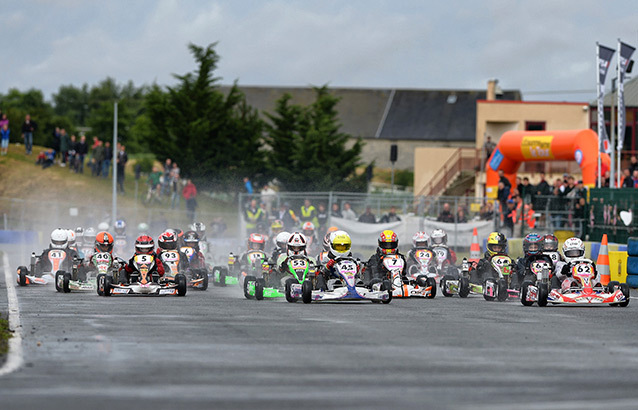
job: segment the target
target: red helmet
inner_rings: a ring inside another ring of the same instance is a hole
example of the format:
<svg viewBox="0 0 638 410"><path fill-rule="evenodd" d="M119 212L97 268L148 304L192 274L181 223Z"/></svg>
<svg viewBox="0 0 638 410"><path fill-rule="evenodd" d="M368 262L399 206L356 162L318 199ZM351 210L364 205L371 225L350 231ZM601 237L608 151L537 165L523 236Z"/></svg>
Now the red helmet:
<svg viewBox="0 0 638 410"><path fill-rule="evenodd" d="M111 234L105 231L100 231L96 236L95 244L95 248L94 248L96 252L104 252L111 253L113 249L114 243L113 238Z"/></svg>
<svg viewBox="0 0 638 410"><path fill-rule="evenodd" d="M174 250L178 248L177 240L177 236L174 232L170 231L166 231L159 236L158 241L158 247L164 250Z"/></svg>
<svg viewBox="0 0 638 410"><path fill-rule="evenodd" d="M380 235L378 239L378 249L380 253L386 254L396 254L398 251L398 237L394 231L388 230L384 230Z"/></svg>
<svg viewBox="0 0 638 410"><path fill-rule="evenodd" d="M251 233L248 239L248 250L263 250L265 246L265 238L263 235L255 233Z"/></svg>
<svg viewBox="0 0 638 410"><path fill-rule="evenodd" d="M135 244L135 254L152 254L154 249L154 242L151 236L145 235L141 235L136 239Z"/></svg>

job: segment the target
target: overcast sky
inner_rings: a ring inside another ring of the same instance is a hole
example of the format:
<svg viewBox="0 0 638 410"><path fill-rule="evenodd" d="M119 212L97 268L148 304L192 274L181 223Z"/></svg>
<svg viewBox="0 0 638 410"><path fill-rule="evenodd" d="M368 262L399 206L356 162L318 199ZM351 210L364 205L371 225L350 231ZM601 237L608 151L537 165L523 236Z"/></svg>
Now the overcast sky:
<svg viewBox="0 0 638 410"><path fill-rule="evenodd" d="M502 88L523 90L525 100L589 101L595 99L595 41L616 49L618 37L635 47L638 42L638 2L634 0L603 1L585 0L483 0L479 1L369 0L274 1L102 0L2 0L0 25L0 41L3 51L0 93L6 93L10 88L43 90L47 99L63 84L92 85L109 76L121 83L131 80L137 85L156 83L163 85L175 84L172 73L182 74L194 70L195 64L187 49L188 42L204 46L215 41L221 58L217 74L226 85L236 80L241 85L288 86L330 85L336 87L455 89L484 89L489 78L498 78ZM590 90L586 93L531 94L535 91Z"/></svg>

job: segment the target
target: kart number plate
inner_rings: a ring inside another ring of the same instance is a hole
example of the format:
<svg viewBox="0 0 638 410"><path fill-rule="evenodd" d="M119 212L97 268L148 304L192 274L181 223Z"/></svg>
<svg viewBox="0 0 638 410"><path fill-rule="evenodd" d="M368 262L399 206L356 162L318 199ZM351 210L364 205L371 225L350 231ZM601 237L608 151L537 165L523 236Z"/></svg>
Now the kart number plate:
<svg viewBox="0 0 638 410"><path fill-rule="evenodd" d="M304 259L295 259L291 260L291 265L294 270L300 269L304 269L306 268L308 264L306 260Z"/></svg>
<svg viewBox="0 0 638 410"><path fill-rule="evenodd" d="M162 253L162 260L165 262L178 262L179 260L179 253L174 251L168 251Z"/></svg>
<svg viewBox="0 0 638 410"><path fill-rule="evenodd" d="M138 264L142 265L145 264L147 265L153 262L154 258L152 255L144 254L140 254L135 256L134 261Z"/></svg>
<svg viewBox="0 0 638 410"><path fill-rule="evenodd" d="M384 265L388 270L401 269L404 267L404 262L402 258L394 257L387 257L383 259L383 263Z"/></svg>
<svg viewBox="0 0 638 410"><path fill-rule="evenodd" d="M446 249L444 248L437 248L434 250L436 257L437 261L447 260L448 253Z"/></svg>
<svg viewBox="0 0 638 410"><path fill-rule="evenodd" d="M129 289L117 288L113 288L111 292L113 294L125 294L129 293Z"/></svg>
<svg viewBox="0 0 638 410"><path fill-rule="evenodd" d="M176 294L176 289L160 289L159 294L162 295L172 295Z"/></svg>

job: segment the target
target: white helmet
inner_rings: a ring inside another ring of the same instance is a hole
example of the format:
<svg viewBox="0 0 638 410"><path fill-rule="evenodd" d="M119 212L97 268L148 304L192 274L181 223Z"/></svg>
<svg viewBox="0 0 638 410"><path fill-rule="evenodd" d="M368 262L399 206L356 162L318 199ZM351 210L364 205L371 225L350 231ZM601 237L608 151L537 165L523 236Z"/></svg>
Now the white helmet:
<svg viewBox="0 0 638 410"><path fill-rule="evenodd" d="M430 242L430 238L426 232L417 232L413 237L413 244L414 248L416 248L420 249L428 247Z"/></svg>
<svg viewBox="0 0 638 410"><path fill-rule="evenodd" d="M291 234L289 232L283 231L278 234L277 235L275 239L276 245L278 248L284 250L287 245L288 240Z"/></svg>
<svg viewBox="0 0 638 410"><path fill-rule="evenodd" d="M68 238L68 246L75 246L76 242L76 234L74 230L70 229L67 230Z"/></svg>
<svg viewBox="0 0 638 410"><path fill-rule="evenodd" d="M433 230L430 236L430 242L432 246L443 246L447 245L447 234L441 229L436 229L434 230Z"/></svg>
<svg viewBox="0 0 638 410"><path fill-rule="evenodd" d="M98 226L98 231L108 231L109 229L109 224L106 222L101 222Z"/></svg>
<svg viewBox="0 0 638 410"><path fill-rule="evenodd" d="M50 248L64 249L68 246L68 232L64 229L58 228L53 230L50 236Z"/></svg>
<svg viewBox="0 0 638 410"><path fill-rule="evenodd" d="M563 245L562 249L564 257L567 262L571 262L573 260L583 258L585 253L585 246L582 240L576 237L573 237L566 240Z"/></svg>
<svg viewBox="0 0 638 410"><path fill-rule="evenodd" d="M206 227L204 223L200 222L195 222L191 224L190 229L196 232L200 238L200 239L205 235Z"/></svg>
<svg viewBox="0 0 638 410"><path fill-rule="evenodd" d="M84 232L84 244L87 245L93 245L96 239L97 234L96 230L92 227L88 227Z"/></svg>
<svg viewBox="0 0 638 410"><path fill-rule="evenodd" d="M303 234L298 232L294 232L296 233L291 234L288 240L287 245L287 252L288 256L299 255L307 255L306 248L306 239Z"/></svg>
<svg viewBox="0 0 638 410"><path fill-rule="evenodd" d="M143 222L139 224L138 223L137 231L138 229L138 234L148 234L149 228L150 230L149 225Z"/></svg>

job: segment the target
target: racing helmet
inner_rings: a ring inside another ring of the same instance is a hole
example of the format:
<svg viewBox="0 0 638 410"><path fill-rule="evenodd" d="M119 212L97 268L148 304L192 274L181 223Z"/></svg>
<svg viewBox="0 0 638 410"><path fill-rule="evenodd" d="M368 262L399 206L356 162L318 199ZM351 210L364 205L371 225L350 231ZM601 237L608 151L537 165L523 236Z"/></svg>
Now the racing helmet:
<svg viewBox="0 0 638 410"><path fill-rule="evenodd" d="M306 238L310 238L314 237L315 227L313 223L309 221L304 223L302 227L302 231Z"/></svg>
<svg viewBox="0 0 638 410"><path fill-rule="evenodd" d="M380 235L378 239L378 249L379 253L385 254L387 255L392 254L396 254L398 251L398 237L394 231L390 230L384 230Z"/></svg>
<svg viewBox="0 0 638 410"><path fill-rule="evenodd" d="M76 239L76 243L82 243L83 241L84 233L84 229L80 226L79 226L75 228Z"/></svg>
<svg viewBox="0 0 638 410"><path fill-rule="evenodd" d="M571 262L573 260L583 258L585 254L585 246L582 240L576 237L572 237L565 241L562 248L563 254L567 262Z"/></svg>
<svg viewBox="0 0 638 410"><path fill-rule="evenodd" d="M335 231L331 232L327 232L324 236L322 245L322 249L325 253L326 252L330 250L330 244L331 236L334 232Z"/></svg>
<svg viewBox="0 0 638 410"><path fill-rule="evenodd" d="M117 220L115 223L114 228L116 235L123 235L125 234L126 224L124 220Z"/></svg>
<svg viewBox="0 0 638 410"><path fill-rule="evenodd" d="M172 231L176 234L176 238L178 246L182 246L181 245L183 242L184 232L182 229L178 228L173 228Z"/></svg>
<svg viewBox="0 0 638 410"><path fill-rule="evenodd" d="M447 235L445 231L441 229L437 229L433 230L430 236L430 242L432 246L443 246L447 245Z"/></svg>
<svg viewBox="0 0 638 410"><path fill-rule="evenodd" d="M486 246L487 248L487 252L492 256L500 253L501 254L506 252L507 244L507 240L504 234L497 232L491 232L488 237Z"/></svg>
<svg viewBox="0 0 638 410"><path fill-rule="evenodd" d="M555 235L551 234L546 234L548 235L543 236L541 245L542 249L542 251L549 252L554 252L558 251L559 243L558 239Z"/></svg>
<svg viewBox="0 0 638 410"><path fill-rule="evenodd" d="M330 233L340 230L335 226L332 226L328 228L327 232Z"/></svg>
<svg viewBox="0 0 638 410"><path fill-rule="evenodd" d="M427 233L425 232L417 232L413 237L413 247L417 249L423 249L428 247L429 245L429 239L430 239Z"/></svg>
<svg viewBox="0 0 638 410"><path fill-rule="evenodd" d="M284 225L282 221L278 219L273 221L270 227L271 230L271 234L276 237L279 233L283 231L284 227Z"/></svg>
<svg viewBox="0 0 638 410"><path fill-rule="evenodd" d="M154 242L151 236L145 235L140 235L135 242L135 254L152 254L154 249Z"/></svg>
<svg viewBox="0 0 638 410"><path fill-rule="evenodd" d="M190 230L184 233L184 245L187 246L191 247L198 250L199 248L199 237L197 233L197 232Z"/></svg>
<svg viewBox="0 0 638 410"><path fill-rule="evenodd" d="M535 233L528 233L523 240L523 250L525 255L533 255L538 254L542 251L541 246L542 248L542 238L539 234Z"/></svg>
<svg viewBox="0 0 638 410"><path fill-rule="evenodd" d="M196 232L198 235L200 239L204 237L205 236L206 228L205 224L201 222L194 222L190 227L191 230Z"/></svg>
<svg viewBox="0 0 638 410"><path fill-rule="evenodd" d="M147 234L150 228L148 224L143 222L139 224L138 223L137 229L139 234Z"/></svg>
<svg viewBox="0 0 638 410"><path fill-rule="evenodd" d="M290 236L290 232L282 231L277 235L275 239L276 245L278 248L282 250L286 248L288 240Z"/></svg>
<svg viewBox="0 0 638 410"><path fill-rule="evenodd" d="M109 228L109 224L106 222L102 222L100 223L99 223L97 228L99 232L100 231L107 231Z"/></svg>
<svg viewBox="0 0 638 410"><path fill-rule="evenodd" d="M89 246L95 242L96 236L96 230L92 227L88 227L84 232L84 237L83 235L84 240L84 244Z"/></svg>
<svg viewBox="0 0 638 410"><path fill-rule="evenodd" d="M339 230L331 233L330 244L330 250L331 254L335 257L344 257L349 255L351 248L352 243L350 235L346 231Z"/></svg>
<svg viewBox="0 0 638 410"><path fill-rule="evenodd" d="M306 239L303 234L298 232L294 232L296 233L291 234L288 240L287 245L287 252L288 256L299 255L307 255L306 248Z"/></svg>
<svg viewBox="0 0 638 410"><path fill-rule="evenodd" d="M158 241L158 248L165 250L174 250L178 248L178 242L176 234L174 232L167 230L159 236Z"/></svg>
<svg viewBox="0 0 638 410"><path fill-rule="evenodd" d="M111 253L113 249L114 243L113 236L109 233L105 231L101 231L96 235L95 244L95 252L104 252Z"/></svg>
<svg viewBox="0 0 638 410"><path fill-rule="evenodd" d="M250 250L262 250L263 252L265 245L265 239L264 235L256 233L251 233L248 239L247 244L247 249Z"/></svg>
<svg viewBox="0 0 638 410"><path fill-rule="evenodd" d="M76 245L76 235L74 230L70 229L67 230L68 238L68 246L73 247Z"/></svg>
<svg viewBox="0 0 638 410"><path fill-rule="evenodd" d="M67 230L61 228L57 228L51 232L50 239L50 248L64 249L68 246L68 234Z"/></svg>

